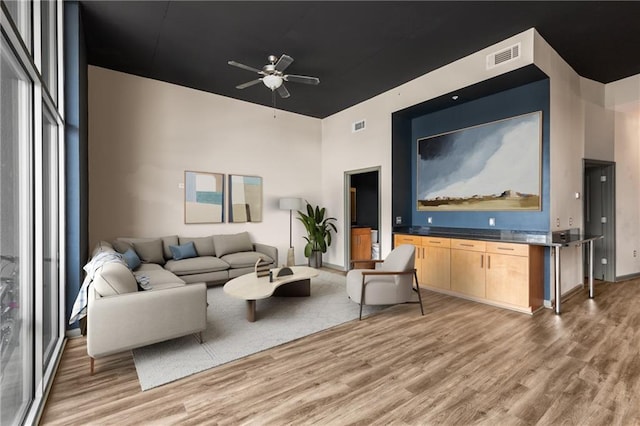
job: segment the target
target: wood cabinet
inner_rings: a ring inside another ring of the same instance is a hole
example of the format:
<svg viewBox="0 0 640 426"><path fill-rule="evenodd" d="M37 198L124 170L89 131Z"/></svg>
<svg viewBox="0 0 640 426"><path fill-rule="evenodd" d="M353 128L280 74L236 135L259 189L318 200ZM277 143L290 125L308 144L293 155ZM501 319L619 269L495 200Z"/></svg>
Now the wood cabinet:
<svg viewBox="0 0 640 426"><path fill-rule="evenodd" d="M428 237L396 234L394 240L394 246L405 244L409 244L414 245L416 249L415 256L415 266L420 284L432 287L446 289L450 289L450 239L446 238Z"/></svg>
<svg viewBox="0 0 640 426"><path fill-rule="evenodd" d="M427 286L445 289L450 289L450 273L451 269L450 264L451 259L450 240L446 238L426 237L422 237L421 244L421 265L420 283Z"/></svg>
<svg viewBox="0 0 640 426"><path fill-rule="evenodd" d="M351 260L365 260L371 259L372 244L371 235L371 227L355 227L351 229Z"/></svg>
<svg viewBox="0 0 640 426"><path fill-rule="evenodd" d="M404 244L409 244L414 245L416 249L415 256L415 267L417 271L417 275L421 280L422 268L422 260L420 251L422 244L422 238L424 237L411 235L401 234L395 234L394 239L394 247Z"/></svg>
<svg viewBox="0 0 640 426"><path fill-rule="evenodd" d="M481 298L485 298L485 272L486 268L485 261L485 243L480 241L453 239L451 243L451 290L471 296Z"/></svg>
<svg viewBox="0 0 640 426"><path fill-rule="evenodd" d="M487 243L486 295L487 299L516 306L522 308L534 310L541 306L543 302L543 247L519 244L499 243Z"/></svg>
<svg viewBox="0 0 640 426"><path fill-rule="evenodd" d="M420 284L434 290L528 313L535 311L543 305L544 261L543 247L524 244L489 242L465 239L453 239L401 234L394 234L394 245L411 244L416 247L416 257L415 262Z"/></svg>

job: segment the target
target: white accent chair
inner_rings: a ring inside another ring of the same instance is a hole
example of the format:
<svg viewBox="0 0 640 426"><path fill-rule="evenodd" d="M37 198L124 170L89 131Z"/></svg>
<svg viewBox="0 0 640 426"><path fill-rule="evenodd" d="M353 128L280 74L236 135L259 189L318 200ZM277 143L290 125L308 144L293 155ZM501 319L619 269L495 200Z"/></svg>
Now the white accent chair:
<svg viewBox="0 0 640 426"><path fill-rule="evenodd" d="M415 279L416 288L422 316L424 312L415 266L415 249L413 245L404 244L396 247L384 261L351 261L352 265L362 262L380 262L382 266L378 269L352 269L347 273L346 290L349 297L355 302L360 304L360 311L359 318L362 319L362 305L387 305L403 303L417 303L412 301L413 291L413 280Z"/></svg>

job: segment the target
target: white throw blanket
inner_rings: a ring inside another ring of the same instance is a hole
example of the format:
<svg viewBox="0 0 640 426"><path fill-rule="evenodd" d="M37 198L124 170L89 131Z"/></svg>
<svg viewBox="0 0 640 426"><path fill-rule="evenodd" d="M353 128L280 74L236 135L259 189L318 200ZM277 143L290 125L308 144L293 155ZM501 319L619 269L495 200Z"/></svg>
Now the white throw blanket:
<svg viewBox="0 0 640 426"><path fill-rule="evenodd" d="M127 265L121 254L116 252L106 251L102 251L92 258L83 268L87 274L85 278L74 303L69 323L72 324L86 316L86 311L88 300L88 288L93 280L97 270L107 263L115 262Z"/></svg>

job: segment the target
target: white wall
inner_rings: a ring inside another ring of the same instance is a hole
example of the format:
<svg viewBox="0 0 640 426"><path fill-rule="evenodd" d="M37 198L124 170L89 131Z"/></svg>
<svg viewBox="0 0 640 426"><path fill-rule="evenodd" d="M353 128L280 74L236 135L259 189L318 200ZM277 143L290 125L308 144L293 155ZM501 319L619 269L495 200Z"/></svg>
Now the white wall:
<svg viewBox="0 0 640 426"><path fill-rule="evenodd" d="M605 92L606 106L614 116L614 128L616 175L616 276L621 277L640 273L640 74L605 85Z"/></svg>
<svg viewBox="0 0 640 426"><path fill-rule="evenodd" d="M585 158L593 160L610 161L614 161L614 112L605 108L605 85L601 83L580 77L580 89L584 119Z"/></svg>
<svg viewBox="0 0 640 426"><path fill-rule="evenodd" d="M381 166L381 228L379 232L382 258L386 256L391 249L392 230L391 203L391 113L527 65L533 63L533 30L528 30L440 68L359 104L326 118L322 122L322 199L330 214L337 217L339 230L334 244L325 256L325 261L333 265L345 267L345 245L344 232L345 227L344 172L374 166ZM510 46L518 42L522 42L520 58L490 70L486 70L486 55ZM367 127L364 132L351 133L351 123L366 118Z"/></svg>
<svg viewBox="0 0 640 426"><path fill-rule="evenodd" d="M536 31L534 63L550 77L550 221L552 230L558 230L583 227L583 212L582 199L575 199L575 193L583 190L583 159L585 155L585 110L580 77ZM571 246L562 249L561 292L565 293L583 283L582 248ZM551 291L551 299L555 298L553 285ZM551 277L555 273L552 264L550 269Z"/></svg>
<svg viewBox="0 0 640 426"><path fill-rule="evenodd" d="M282 197L299 196L317 204L321 199L319 186L321 171L320 163L321 121L317 119L277 110L275 119L273 109L175 85L91 66L89 71L89 239L91 247L100 239L110 240L118 236L160 236L167 235L200 236L248 231L254 241L278 246L280 264L284 263L289 242L289 213L278 209L278 199ZM185 170L262 176L263 180L264 209L262 223L218 224L184 224L184 190L178 187L183 182ZM304 229L294 218L294 243L297 263L305 263L302 252Z"/></svg>

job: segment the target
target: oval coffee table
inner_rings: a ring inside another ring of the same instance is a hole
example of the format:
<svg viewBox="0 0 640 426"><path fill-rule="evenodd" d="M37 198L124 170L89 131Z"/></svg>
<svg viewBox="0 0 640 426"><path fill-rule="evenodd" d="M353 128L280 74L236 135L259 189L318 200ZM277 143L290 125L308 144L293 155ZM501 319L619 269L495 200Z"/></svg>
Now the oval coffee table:
<svg viewBox="0 0 640 426"><path fill-rule="evenodd" d="M273 282L270 282L268 276L262 277L257 277L256 273L252 272L232 279L225 284L223 288L224 292L229 295L236 298L247 300L247 320L253 323L256 319L256 300L268 298L272 296L295 297L306 297L310 296L310 279L319 275L318 270L304 266L295 266L290 268L294 274L281 277L276 277L281 268L272 269L273 277Z"/></svg>

